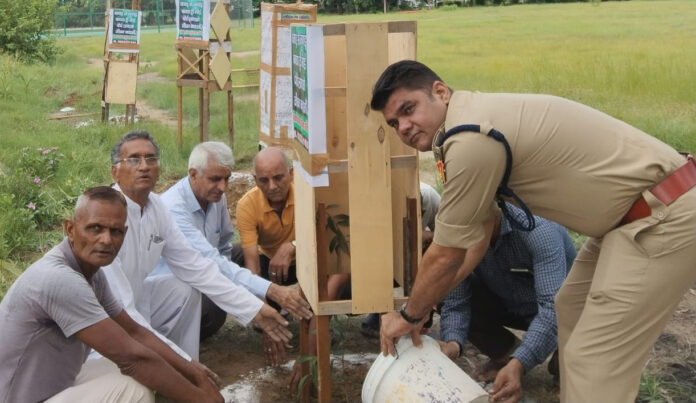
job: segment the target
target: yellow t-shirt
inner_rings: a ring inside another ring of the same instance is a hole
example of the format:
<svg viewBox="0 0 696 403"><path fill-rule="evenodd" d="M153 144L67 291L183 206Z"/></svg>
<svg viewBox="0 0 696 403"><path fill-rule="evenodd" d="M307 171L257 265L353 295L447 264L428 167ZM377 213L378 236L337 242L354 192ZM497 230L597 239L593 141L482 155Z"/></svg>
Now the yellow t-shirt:
<svg viewBox="0 0 696 403"><path fill-rule="evenodd" d="M295 239L294 228L294 185L291 183L285 206L280 215L271 207L267 199L259 188L255 187L247 192L239 201L236 208L237 225L240 235L242 247L258 245L259 252L271 259L280 246Z"/></svg>

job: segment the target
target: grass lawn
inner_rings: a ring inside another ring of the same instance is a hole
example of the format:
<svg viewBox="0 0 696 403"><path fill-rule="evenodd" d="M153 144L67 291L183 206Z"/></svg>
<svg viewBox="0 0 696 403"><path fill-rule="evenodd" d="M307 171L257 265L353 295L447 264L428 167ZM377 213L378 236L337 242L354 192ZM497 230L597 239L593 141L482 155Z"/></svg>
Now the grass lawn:
<svg viewBox="0 0 696 403"><path fill-rule="evenodd" d="M418 20L418 59L435 69L452 88L494 92L522 92L547 93L570 98L604 111L635 126L680 149L696 151L696 8L691 0L547 4L462 8L450 6L423 12L335 16L319 15L319 22L402 20ZM186 89L184 100L184 143L181 150L176 147L176 129L156 122L138 122L132 127L99 124L103 71L101 65L104 37L59 38L58 43L63 50L54 66L22 64L0 55L0 297L27 265L62 238L61 220L70 214L76 196L86 187L110 183L109 150L121 135L132 129L148 129L162 146L162 179L167 180L185 175L188 153L198 140L196 91ZM176 73L173 31L143 34L141 38L141 73L153 73L173 80ZM254 99L235 103L235 155L239 166L247 168L257 147L258 105ZM234 68L258 68L261 24L257 20L254 28L232 28L233 52L248 52L232 59ZM138 84L138 100L176 116L176 86L155 80ZM226 104L221 94L212 94L210 139L226 140ZM51 120L49 116L66 106L74 107L76 113L91 114L78 120ZM123 107L113 106L112 114L122 113Z"/></svg>
<svg viewBox="0 0 696 403"><path fill-rule="evenodd" d="M446 7L423 12L333 16L319 15L319 22L399 20L418 20L418 58L435 69L452 88L496 92L525 92L548 93L571 98L604 111L642 129L679 149L696 150L696 51L694 24L696 9L689 0L522 5L463 8ZM72 199L85 187L110 182L108 155L111 146L129 127L99 124L100 99L103 71L99 66L103 48L103 36L60 38L57 43L64 51L53 66L22 64L0 55L0 121L3 127L0 143L0 226L3 232L0 241L1 276L0 296L19 270L60 237L58 223L71 209ZM194 89L184 89L184 147L180 150L175 146L176 130L156 122L139 122L133 128L149 129L163 146L163 179L184 175L188 153L197 140L197 97ZM173 79L176 73L173 32L144 33L141 40L141 72ZM240 166L247 166L255 151L258 128L257 101L247 100L235 103L235 153ZM43 181L38 196L29 179L24 183L19 179L23 149L55 147L64 154L59 166ZM257 68L261 24L257 22L254 28L232 29L233 52L248 52L232 59L235 68ZM154 81L138 84L138 100L176 115L176 85ZM221 94L212 94L210 132L211 139L226 139L225 102ZM92 113L79 128L74 120L49 120L50 115L66 105L74 107L77 113ZM18 219L27 214L27 193L44 202L23 221ZM121 113L122 108L114 105L112 114Z"/></svg>

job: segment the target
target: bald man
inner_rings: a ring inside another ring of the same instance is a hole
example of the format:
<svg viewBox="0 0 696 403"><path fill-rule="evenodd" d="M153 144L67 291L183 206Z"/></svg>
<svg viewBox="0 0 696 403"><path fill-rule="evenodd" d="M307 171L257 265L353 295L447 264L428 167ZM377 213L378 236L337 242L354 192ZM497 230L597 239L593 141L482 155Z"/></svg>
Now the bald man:
<svg viewBox="0 0 696 403"><path fill-rule="evenodd" d="M237 205L237 221L246 268L275 283L283 285L297 282L295 270L294 193L292 181L293 170L291 163L281 149L270 147L259 152L253 159L253 173L256 185L241 198Z"/></svg>

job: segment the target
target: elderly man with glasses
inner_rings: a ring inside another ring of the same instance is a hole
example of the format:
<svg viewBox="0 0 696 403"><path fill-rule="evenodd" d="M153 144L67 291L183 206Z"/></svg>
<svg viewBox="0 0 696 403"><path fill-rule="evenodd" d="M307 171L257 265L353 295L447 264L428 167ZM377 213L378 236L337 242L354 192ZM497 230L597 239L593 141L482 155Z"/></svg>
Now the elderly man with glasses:
<svg viewBox="0 0 696 403"><path fill-rule="evenodd" d="M245 289L236 285L221 273L215 261L205 257L192 247L159 197L152 192L159 176L159 147L147 131L135 131L127 134L113 147L111 155L111 173L115 183L114 188L122 192L128 204L128 232L116 260L104 269L112 288L123 302L128 313L139 323L154 330L178 352L185 357L198 358L201 311L201 293L205 294L241 324L246 325L254 319L269 336L280 342L287 342L292 335L287 328L288 323L273 309ZM172 271L167 274L150 276L161 257Z"/></svg>

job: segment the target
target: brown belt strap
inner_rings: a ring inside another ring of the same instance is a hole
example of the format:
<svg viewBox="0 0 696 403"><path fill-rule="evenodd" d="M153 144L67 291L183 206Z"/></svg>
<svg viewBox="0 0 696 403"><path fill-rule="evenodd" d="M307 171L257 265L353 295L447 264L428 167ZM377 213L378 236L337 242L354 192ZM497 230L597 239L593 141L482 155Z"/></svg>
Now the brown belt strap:
<svg viewBox="0 0 696 403"><path fill-rule="evenodd" d="M692 155L687 155L687 162L664 179L654 187L650 191L656 198L666 205L669 205L678 198L696 185L696 162ZM648 216L651 214L651 210L645 199L641 196L631 207L619 224L623 225Z"/></svg>

